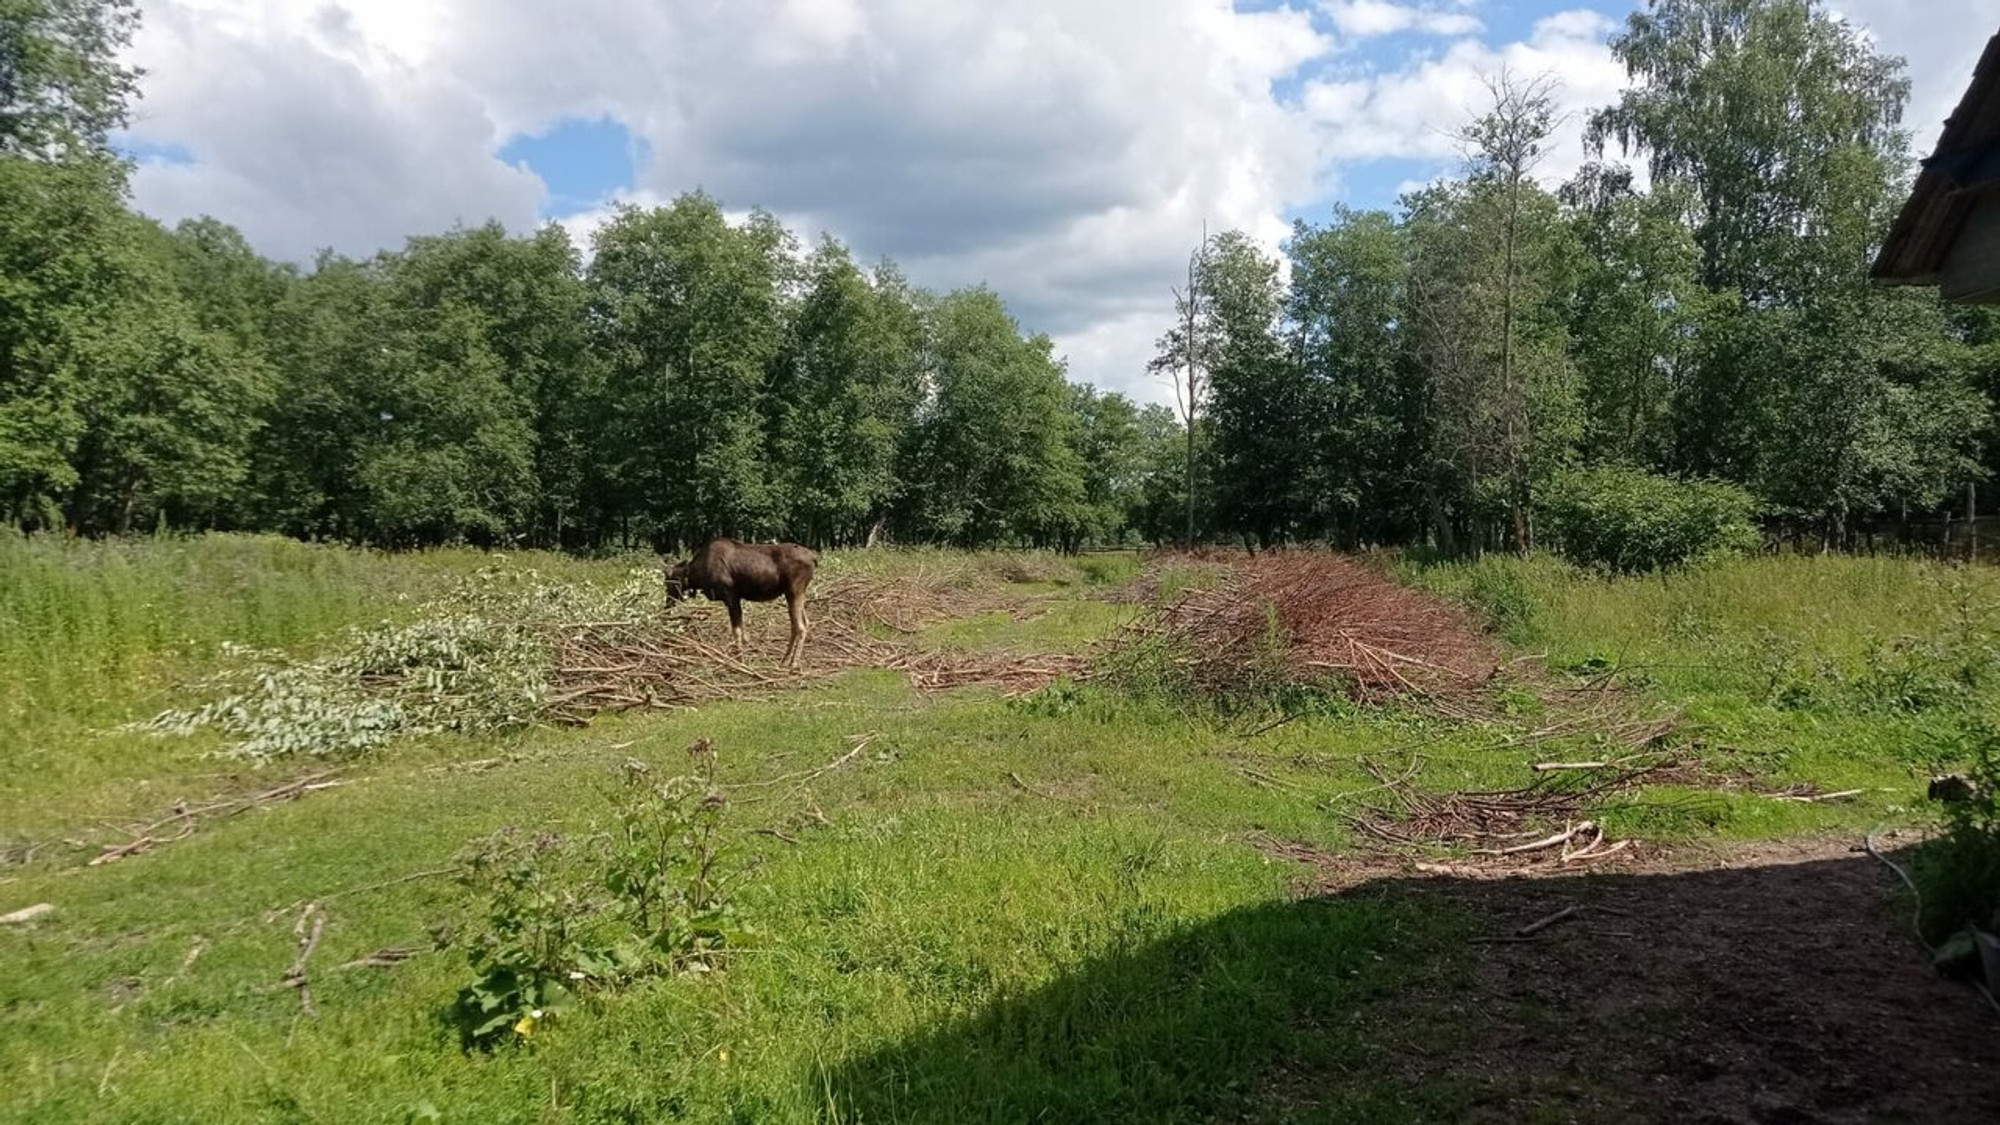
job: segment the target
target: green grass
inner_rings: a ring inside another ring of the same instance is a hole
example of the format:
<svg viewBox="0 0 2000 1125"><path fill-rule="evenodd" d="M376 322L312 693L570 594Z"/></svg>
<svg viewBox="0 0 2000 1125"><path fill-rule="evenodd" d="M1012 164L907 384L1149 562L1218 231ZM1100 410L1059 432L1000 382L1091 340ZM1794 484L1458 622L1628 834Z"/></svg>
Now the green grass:
<svg viewBox="0 0 2000 1125"><path fill-rule="evenodd" d="M1314 1093L1313 1120L1423 1121L1454 1092L1401 1088L1354 1017L1375 997L1463 966L1465 922L1446 907L1367 895L1298 899L1296 864L1265 857L1248 840L1260 833L1340 854L1355 844L1337 811L1374 782L1359 757L1399 767L1417 746L1436 788L1519 785L1531 760L1588 751L1587 741L1496 751L1509 725L1449 722L1411 709L1347 709L1248 734L1262 722L1091 685L1060 684L1019 701L978 690L920 696L893 673L861 671L777 700L602 720L591 728L408 742L347 766L344 787L210 824L184 841L110 866L77 869L82 850L53 847L30 865L0 871L0 911L47 900L58 913L32 926L0 927L0 1121L934 1121L1287 1119L1270 1078L1294 1070L1336 1079ZM1872 790L1855 805L1803 805L1739 793L1657 788L1605 816L1612 829L1654 839L1785 836L1875 823L1920 792L1925 742L1959 714L1784 709L1735 668L1766 629L1854 670L1880 632L1953 629L1963 582L1991 593L1992 579L1908 563L1783 558L1671 578L1601 582L1539 562L1494 561L1418 572L1416 579L1482 603L1513 597L1512 638L1565 668L1596 658L1647 667L1642 703L1686 708L1709 752L1769 780ZM44 644L3 641L11 732L39 732L39 751L10 747L9 830L41 838L227 785L189 746L89 733L170 699L226 639L307 651L331 630L388 615L482 563L474 551L394 556L224 537L108 545L1 542L0 605ZM732 812L732 850L763 861L738 903L759 936L720 973L654 980L545 1024L530 1041L487 1054L462 1053L442 1013L469 973L462 953L429 951L391 970L335 968L384 945L426 945L433 924L467 925L476 906L450 878L392 879L449 865L467 842L506 824L586 834L610 812L603 791L627 757L679 771L690 741L714 739L729 784L796 775L833 761L864 731L877 735L861 757L809 784L747 791ZM830 553L825 573L958 579L1015 607L934 627L920 643L1022 653L1076 650L1135 612L1098 596L1132 569L1124 560L884 551ZM280 982L298 951L293 926L305 901L322 903L329 922L311 965L317 1019ZM578 579L618 573L621 563L534 562ZM752 831L779 826L796 844Z"/></svg>
<svg viewBox="0 0 2000 1125"><path fill-rule="evenodd" d="M274 536L219 535L99 542L23 537L0 530L0 826L0 837L55 826L50 799L60 796L70 820L107 815L160 800L137 790L181 773L213 771L179 746L110 729L178 703L191 680L217 666L224 643L297 652L344 627L396 618L496 557L491 553L457 549L398 554L318 547ZM509 561L567 578L621 574L627 563L588 562L546 553L508 553Z"/></svg>
<svg viewBox="0 0 2000 1125"><path fill-rule="evenodd" d="M1586 575L1549 558L1488 557L1475 563L1406 569L1407 577L1480 608L1513 644L1546 655L1550 666L1586 674L1617 667L1622 682L1679 709L1711 745L1711 756L1754 769L1776 782L1812 781L1834 789L1869 788L1868 810L1891 812L1920 795L1922 775L1962 759L1967 718L2000 704L2000 571L1905 559L1788 555L1734 560L1700 569L1651 577L1605 578Z"/></svg>

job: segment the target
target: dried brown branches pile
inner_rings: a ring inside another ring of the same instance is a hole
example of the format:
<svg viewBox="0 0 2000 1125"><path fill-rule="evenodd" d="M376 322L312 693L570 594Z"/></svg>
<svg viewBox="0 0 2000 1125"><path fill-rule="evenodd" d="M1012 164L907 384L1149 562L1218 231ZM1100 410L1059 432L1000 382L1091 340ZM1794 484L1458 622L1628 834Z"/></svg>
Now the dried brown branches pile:
<svg viewBox="0 0 2000 1125"><path fill-rule="evenodd" d="M848 578L808 602L811 628L800 673L791 673L776 664L774 657L783 652L788 621L783 603L745 605L746 648L734 652L721 606L683 606L650 618L564 625L551 638L556 658L544 709L558 721L585 723L596 713L642 707L684 707L722 699L759 699L847 669L873 667L904 672L913 686L930 691L982 684L1016 692L1030 691L1082 666L1077 657L1048 654L1024 656L924 650L901 638L941 620L995 610L1010 604L982 593L927 581Z"/></svg>
<svg viewBox="0 0 2000 1125"><path fill-rule="evenodd" d="M1175 659L1199 690L1227 693L1275 670L1291 681L1340 682L1355 699L1372 701L1415 696L1439 701L1476 693L1499 667L1498 649L1463 610L1436 596L1404 586L1362 559L1323 551L1298 550L1232 558L1229 578L1217 587L1189 593L1133 622L1127 638L1163 639L1180 652Z"/></svg>
<svg viewBox="0 0 2000 1125"><path fill-rule="evenodd" d="M1591 815L1608 799L1630 792L1685 765L1679 756L1669 752L1643 752L1608 761L1541 764L1532 782L1514 789L1437 793L1413 785L1416 765L1399 777L1369 763L1380 784L1374 792L1386 794L1386 801L1363 804L1347 818L1359 834L1392 846L1467 844L1474 855L1511 863L1581 863L1606 858L1625 849L1631 841L1612 842Z"/></svg>

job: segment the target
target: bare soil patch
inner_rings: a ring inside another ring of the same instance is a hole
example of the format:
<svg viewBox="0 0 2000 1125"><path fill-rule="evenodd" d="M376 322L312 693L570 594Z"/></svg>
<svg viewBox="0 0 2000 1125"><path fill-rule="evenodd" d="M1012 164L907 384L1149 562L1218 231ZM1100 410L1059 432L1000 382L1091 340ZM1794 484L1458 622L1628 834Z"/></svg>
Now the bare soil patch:
<svg viewBox="0 0 2000 1125"><path fill-rule="evenodd" d="M1928 968L1896 897L1893 873L1844 838L1725 848L1649 848L1621 858L1618 870L1493 872L1435 867L1430 874L1378 858L1324 856L1281 844L1285 853L1314 864L1308 893L1413 900L1446 907L1466 920L1473 942L1457 971L1431 975L1427 986L1383 999L1359 1016L1390 1080L1421 1102L1445 1094L1449 1119L1473 1122L1669 1122L1708 1125L1838 1125L1867 1122L1982 1123L2000 1121L2000 1019L1973 990L1942 980ZM1285 1117L1310 1112L1345 1076L1313 1075L1283 1064L1266 1077L1266 1096Z"/></svg>

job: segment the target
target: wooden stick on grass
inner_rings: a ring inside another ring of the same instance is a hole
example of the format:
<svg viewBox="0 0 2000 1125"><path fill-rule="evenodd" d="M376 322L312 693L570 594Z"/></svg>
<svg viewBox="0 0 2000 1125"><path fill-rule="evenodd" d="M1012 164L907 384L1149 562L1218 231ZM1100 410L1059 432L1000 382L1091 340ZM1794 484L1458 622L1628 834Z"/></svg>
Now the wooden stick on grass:
<svg viewBox="0 0 2000 1125"><path fill-rule="evenodd" d="M293 930L301 943L300 953L284 977L284 986L299 989L302 1008L307 1017L317 1017L306 971L307 962L319 943L325 924L325 915L317 903L308 903ZM309 934L307 927L309 919L311 924Z"/></svg>
<svg viewBox="0 0 2000 1125"><path fill-rule="evenodd" d="M1580 834L1596 827L1593 821L1585 820L1547 838L1503 849L1480 849L1474 854L1505 856L1540 850L1564 844Z"/></svg>

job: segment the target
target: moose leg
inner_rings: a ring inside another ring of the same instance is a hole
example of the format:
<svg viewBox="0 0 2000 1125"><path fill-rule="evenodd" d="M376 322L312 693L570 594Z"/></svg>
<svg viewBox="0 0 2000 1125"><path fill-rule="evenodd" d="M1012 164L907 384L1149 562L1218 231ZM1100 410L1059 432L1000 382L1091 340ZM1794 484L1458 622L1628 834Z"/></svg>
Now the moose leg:
<svg viewBox="0 0 2000 1125"><path fill-rule="evenodd" d="M732 592L726 596L726 605L730 622L734 648L737 655L741 655L744 645L744 636L741 598Z"/></svg>
<svg viewBox="0 0 2000 1125"><path fill-rule="evenodd" d="M791 636L787 654L787 667L796 672L799 668L805 639L809 629L806 613L805 599L803 594L787 594L787 602L791 627Z"/></svg>

